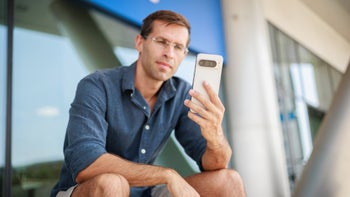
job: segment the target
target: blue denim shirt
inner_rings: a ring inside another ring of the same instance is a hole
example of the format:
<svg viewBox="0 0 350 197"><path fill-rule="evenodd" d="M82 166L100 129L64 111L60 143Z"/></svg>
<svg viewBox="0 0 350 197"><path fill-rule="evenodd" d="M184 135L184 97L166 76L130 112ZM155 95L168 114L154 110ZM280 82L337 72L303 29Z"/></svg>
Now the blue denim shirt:
<svg viewBox="0 0 350 197"><path fill-rule="evenodd" d="M101 70L89 75L80 81L77 88L75 97L69 112L69 119L64 144L64 154L65 158L59 181L52 191L52 196L55 196L58 191L65 190L76 184L75 179L78 173L89 165L100 156L107 152L115 154L130 161L147 164L152 164L166 143L172 131L174 130L176 138L184 148L187 154L196 161L201 169L201 159L205 150L206 142L201 134L199 126L187 117L188 109L183 103L186 98L190 98L188 92L191 87L189 83L177 77L173 77L165 82L161 88L158 94L156 103L152 113L146 101L140 93L135 87L134 81L136 64L135 63L130 66L111 69ZM132 188L131 196L147 196L146 192L147 188Z"/></svg>

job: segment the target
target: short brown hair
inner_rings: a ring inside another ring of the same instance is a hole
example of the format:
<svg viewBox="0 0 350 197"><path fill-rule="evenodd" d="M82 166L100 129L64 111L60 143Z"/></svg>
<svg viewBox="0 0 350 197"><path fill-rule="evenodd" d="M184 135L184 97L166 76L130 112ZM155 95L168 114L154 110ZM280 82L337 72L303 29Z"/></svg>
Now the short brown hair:
<svg viewBox="0 0 350 197"><path fill-rule="evenodd" d="M160 10L155 12L154 12L147 16L143 21L143 26L142 24L140 35L145 38L152 32L153 24L154 21L157 20L163 21L167 22L167 26L168 25L174 24L186 27L188 31L189 35L189 39L187 43L187 45L189 44L190 36L190 30L191 28L189 23L187 19L183 16L182 15L172 11L168 10Z"/></svg>

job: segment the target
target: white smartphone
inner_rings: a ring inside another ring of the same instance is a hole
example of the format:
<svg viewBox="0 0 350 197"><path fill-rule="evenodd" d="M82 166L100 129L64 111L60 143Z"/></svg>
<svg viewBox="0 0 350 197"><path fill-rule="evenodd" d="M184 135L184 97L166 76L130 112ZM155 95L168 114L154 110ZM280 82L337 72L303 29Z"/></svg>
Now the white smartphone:
<svg viewBox="0 0 350 197"><path fill-rule="evenodd" d="M203 86L204 81L208 82L213 89L218 94L220 86L221 75L222 71L223 63L223 57L220 55L199 53L196 58L196 61L194 75L192 85L193 89L199 92L207 98L209 99L209 97L206 91ZM198 105L203 106L199 101L192 97L192 101Z"/></svg>

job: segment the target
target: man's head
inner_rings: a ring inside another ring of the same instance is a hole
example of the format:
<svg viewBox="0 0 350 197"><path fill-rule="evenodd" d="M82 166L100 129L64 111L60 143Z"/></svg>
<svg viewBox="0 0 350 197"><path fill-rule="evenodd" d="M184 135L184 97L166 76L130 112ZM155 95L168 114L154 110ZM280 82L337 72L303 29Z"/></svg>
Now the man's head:
<svg viewBox="0 0 350 197"><path fill-rule="evenodd" d="M159 20L164 22L168 25L179 25L184 27L187 28L188 32L188 40L186 46L187 48L190 41L190 32L191 28L189 23L185 17L175 12L168 10L159 10L147 16L143 21L143 26L142 24L140 35L145 38L151 33L153 29L153 25L155 20Z"/></svg>
<svg viewBox="0 0 350 197"><path fill-rule="evenodd" d="M141 79L162 82L168 79L174 75L183 59L186 57L188 50L187 48L190 40L190 26L186 18L177 13L166 10L160 10L162 11L157 11L151 14L144 19L140 34L136 38L135 42L137 51L139 52L137 75L138 79Z"/></svg>

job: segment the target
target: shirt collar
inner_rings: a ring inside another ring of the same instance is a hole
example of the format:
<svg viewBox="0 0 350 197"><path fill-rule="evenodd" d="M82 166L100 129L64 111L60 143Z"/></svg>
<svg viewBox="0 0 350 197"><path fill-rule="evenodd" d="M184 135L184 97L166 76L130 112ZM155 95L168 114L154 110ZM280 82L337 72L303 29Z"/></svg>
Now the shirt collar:
<svg viewBox="0 0 350 197"><path fill-rule="evenodd" d="M133 93L135 89L135 85L134 83L136 67L136 62L135 62L130 65L131 66L126 67L125 66L123 70L122 81L122 91L124 92L128 90L131 90Z"/></svg>
<svg viewBox="0 0 350 197"><path fill-rule="evenodd" d="M128 90L131 90L133 93L135 89L135 82L136 62L134 62L129 66L124 69L122 79L122 91L124 92ZM164 82L162 86L158 96L161 97L166 100L174 96L176 92L176 88L174 83L175 83L173 78L170 78L170 79Z"/></svg>

